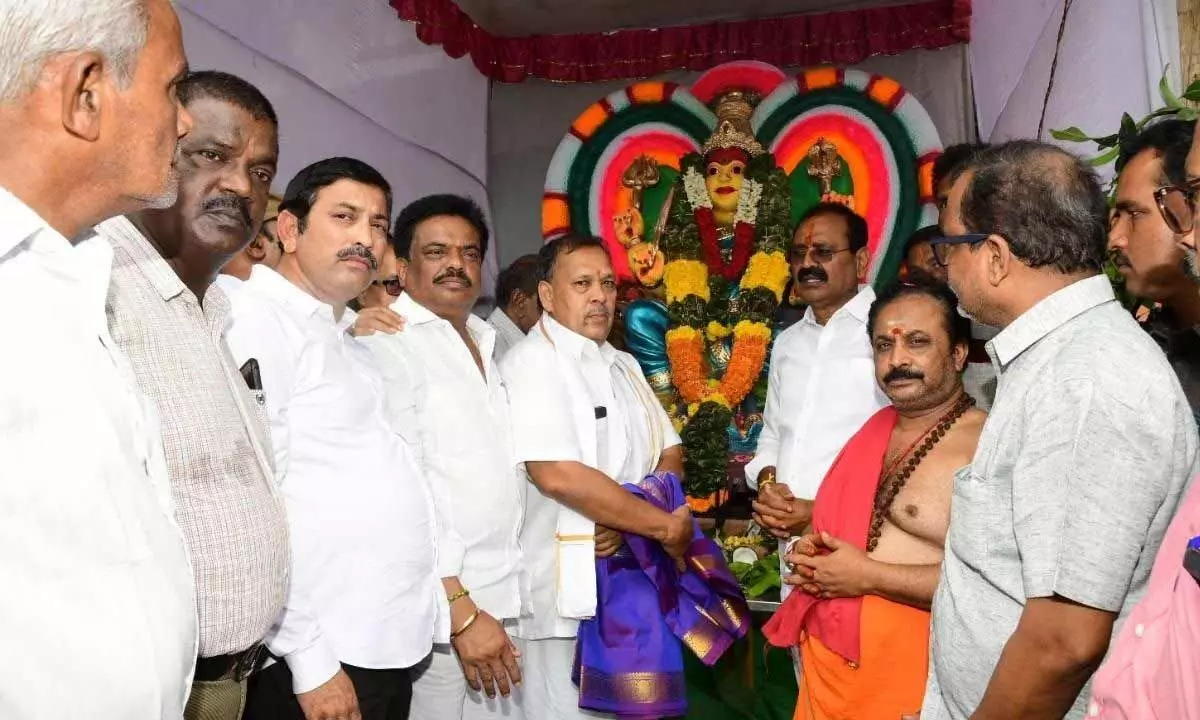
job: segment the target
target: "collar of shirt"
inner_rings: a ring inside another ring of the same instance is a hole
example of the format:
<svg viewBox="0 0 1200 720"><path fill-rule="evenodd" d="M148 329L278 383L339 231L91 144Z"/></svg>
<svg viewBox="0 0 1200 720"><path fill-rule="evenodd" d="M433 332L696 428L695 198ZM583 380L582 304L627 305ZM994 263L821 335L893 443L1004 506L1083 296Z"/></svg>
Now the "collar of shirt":
<svg viewBox="0 0 1200 720"><path fill-rule="evenodd" d="M827 324L835 321L846 313L864 324L867 320L870 308L875 299L875 293L871 285L862 285L855 296L833 314ZM811 305L806 310L801 322L820 327L816 321Z"/></svg>
<svg viewBox="0 0 1200 720"><path fill-rule="evenodd" d="M607 365L611 366L616 360L616 351L607 341L599 345L590 339L569 329L556 321L549 313L543 313L539 321L539 325L546 334L548 341L560 352L565 352L577 360L583 360L585 356L594 354Z"/></svg>
<svg viewBox="0 0 1200 720"><path fill-rule="evenodd" d="M391 309L404 318L406 323L414 327L424 325L441 326L457 335L450 323L422 305L404 291L391 305ZM473 313L469 313L467 320L468 331L477 344L480 354L485 360L485 365L490 363L486 361L491 358L495 343L496 331L494 327Z"/></svg>
<svg viewBox="0 0 1200 720"><path fill-rule="evenodd" d="M1059 290L1040 301L1007 326L987 344L988 355L1002 368L1006 367L1026 350L1056 329L1075 317L1095 307L1115 299L1110 281L1103 273L1077 282Z"/></svg>
<svg viewBox="0 0 1200 720"><path fill-rule="evenodd" d="M229 321L230 304L227 296L215 281L209 288L202 304L195 300L195 296L141 230L125 217L118 217L107 221L100 226L103 232L131 258L145 278L149 281L165 302L181 297L188 297L201 306L201 310L210 323L220 328L226 327Z"/></svg>
<svg viewBox="0 0 1200 720"><path fill-rule="evenodd" d="M516 338L523 338L525 335L501 307L497 307L488 315L487 322L494 326L498 331Z"/></svg>
<svg viewBox="0 0 1200 720"><path fill-rule="evenodd" d="M111 276L112 258L112 246L92 229L88 229L75 245L53 228L35 211L4 188L0 186L0 217L4 218L3 228L0 232L0 263L14 255L14 250L24 245L27 252L46 257L53 257L54 271L69 277L83 287L91 319L102 336L108 336L107 320L104 310Z"/></svg>
<svg viewBox="0 0 1200 720"><path fill-rule="evenodd" d="M340 320L335 318L332 306L321 301L300 288L277 272L259 263L252 268L251 276L247 283L264 294L289 306L304 316L319 319L332 325L340 334L352 327L357 316L352 310L346 307Z"/></svg>

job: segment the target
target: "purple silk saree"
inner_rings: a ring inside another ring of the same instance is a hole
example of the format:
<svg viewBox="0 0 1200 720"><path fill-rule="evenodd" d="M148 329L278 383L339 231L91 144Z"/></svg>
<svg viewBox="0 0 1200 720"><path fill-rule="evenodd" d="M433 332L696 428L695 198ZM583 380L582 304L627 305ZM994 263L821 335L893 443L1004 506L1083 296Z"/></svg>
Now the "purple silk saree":
<svg viewBox="0 0 1200 720"><path fill-rule="evenodd" d="M728 569L720 548L696 527L683 574L658 542L627 533L624 546L613 557L597 560L597 608L595 618L580 623L573 679L580 689L580 708L614 714L630 720L640 720L685 715L687 706L683 664L683 645L707 665L712 665L731 644L746 634L751 617L739 585ZM646 476L639 484L625 484L623 488L669 513L686 502L679 478L668 472Z"/></svg>

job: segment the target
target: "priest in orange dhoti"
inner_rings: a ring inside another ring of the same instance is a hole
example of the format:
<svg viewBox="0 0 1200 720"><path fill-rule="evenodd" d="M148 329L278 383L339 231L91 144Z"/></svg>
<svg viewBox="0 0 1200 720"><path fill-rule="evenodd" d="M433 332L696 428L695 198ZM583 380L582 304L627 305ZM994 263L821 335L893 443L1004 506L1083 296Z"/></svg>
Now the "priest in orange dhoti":
<svg viewBox="0 0 1200 720"><path fill-rule="evenodd" d="M970 334L969 325L957 312L957 299L945 285L898 285L880 295L871 308L868 323L878 382L894 405L879 411L850 439L822 482L814 504L813 532L794 543L786 558L793 571L785 580L804 591L793 593L765 630L771 643L781 646L800 646L800 688L795 720L895 720L920 711L928 667L929 608L938 582L956 470L971 461L985 417L964 391L961 380Z"/></svg>

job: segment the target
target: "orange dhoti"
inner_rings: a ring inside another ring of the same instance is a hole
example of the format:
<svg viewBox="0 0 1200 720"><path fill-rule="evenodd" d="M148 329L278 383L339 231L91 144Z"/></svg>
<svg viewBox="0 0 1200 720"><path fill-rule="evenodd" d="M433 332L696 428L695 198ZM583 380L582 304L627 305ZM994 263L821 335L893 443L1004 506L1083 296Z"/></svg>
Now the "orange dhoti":
<svg viewBox="0 0 1200 720"><path fill-rule="evenodd" d="M818 638L805 634L799 645L801 675L798 701L794 720L898 720L903 714L915 714L921 710L928 669L930 615L928 611L901 604L876 596L865 596L862 602L860 626L861 649L860 660L856 665L827 648Z"/></svg>

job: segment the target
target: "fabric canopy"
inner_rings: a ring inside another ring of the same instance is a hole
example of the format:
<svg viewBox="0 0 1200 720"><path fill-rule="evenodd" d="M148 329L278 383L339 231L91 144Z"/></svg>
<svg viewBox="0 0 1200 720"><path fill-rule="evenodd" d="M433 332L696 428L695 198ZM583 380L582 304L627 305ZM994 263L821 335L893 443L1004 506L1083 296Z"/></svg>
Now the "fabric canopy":
<svg viewBox="0 0 1200 720"><path fill-rule="evenodd" d="M495 37L474 23L452 0L389 0L402 19L415 23L417 36L425 44L440 44L455 59L469 53L478 71L496 81L514 83L531 76L558 82L588 82L644 78L672 70L705 70L730 60L756 60L783 67L826 64L851 65L875 55L895 54L914 49L936 49L969 41L971 0L930 0L904 5L795 16L593 34L520 37Z"/></svg>

